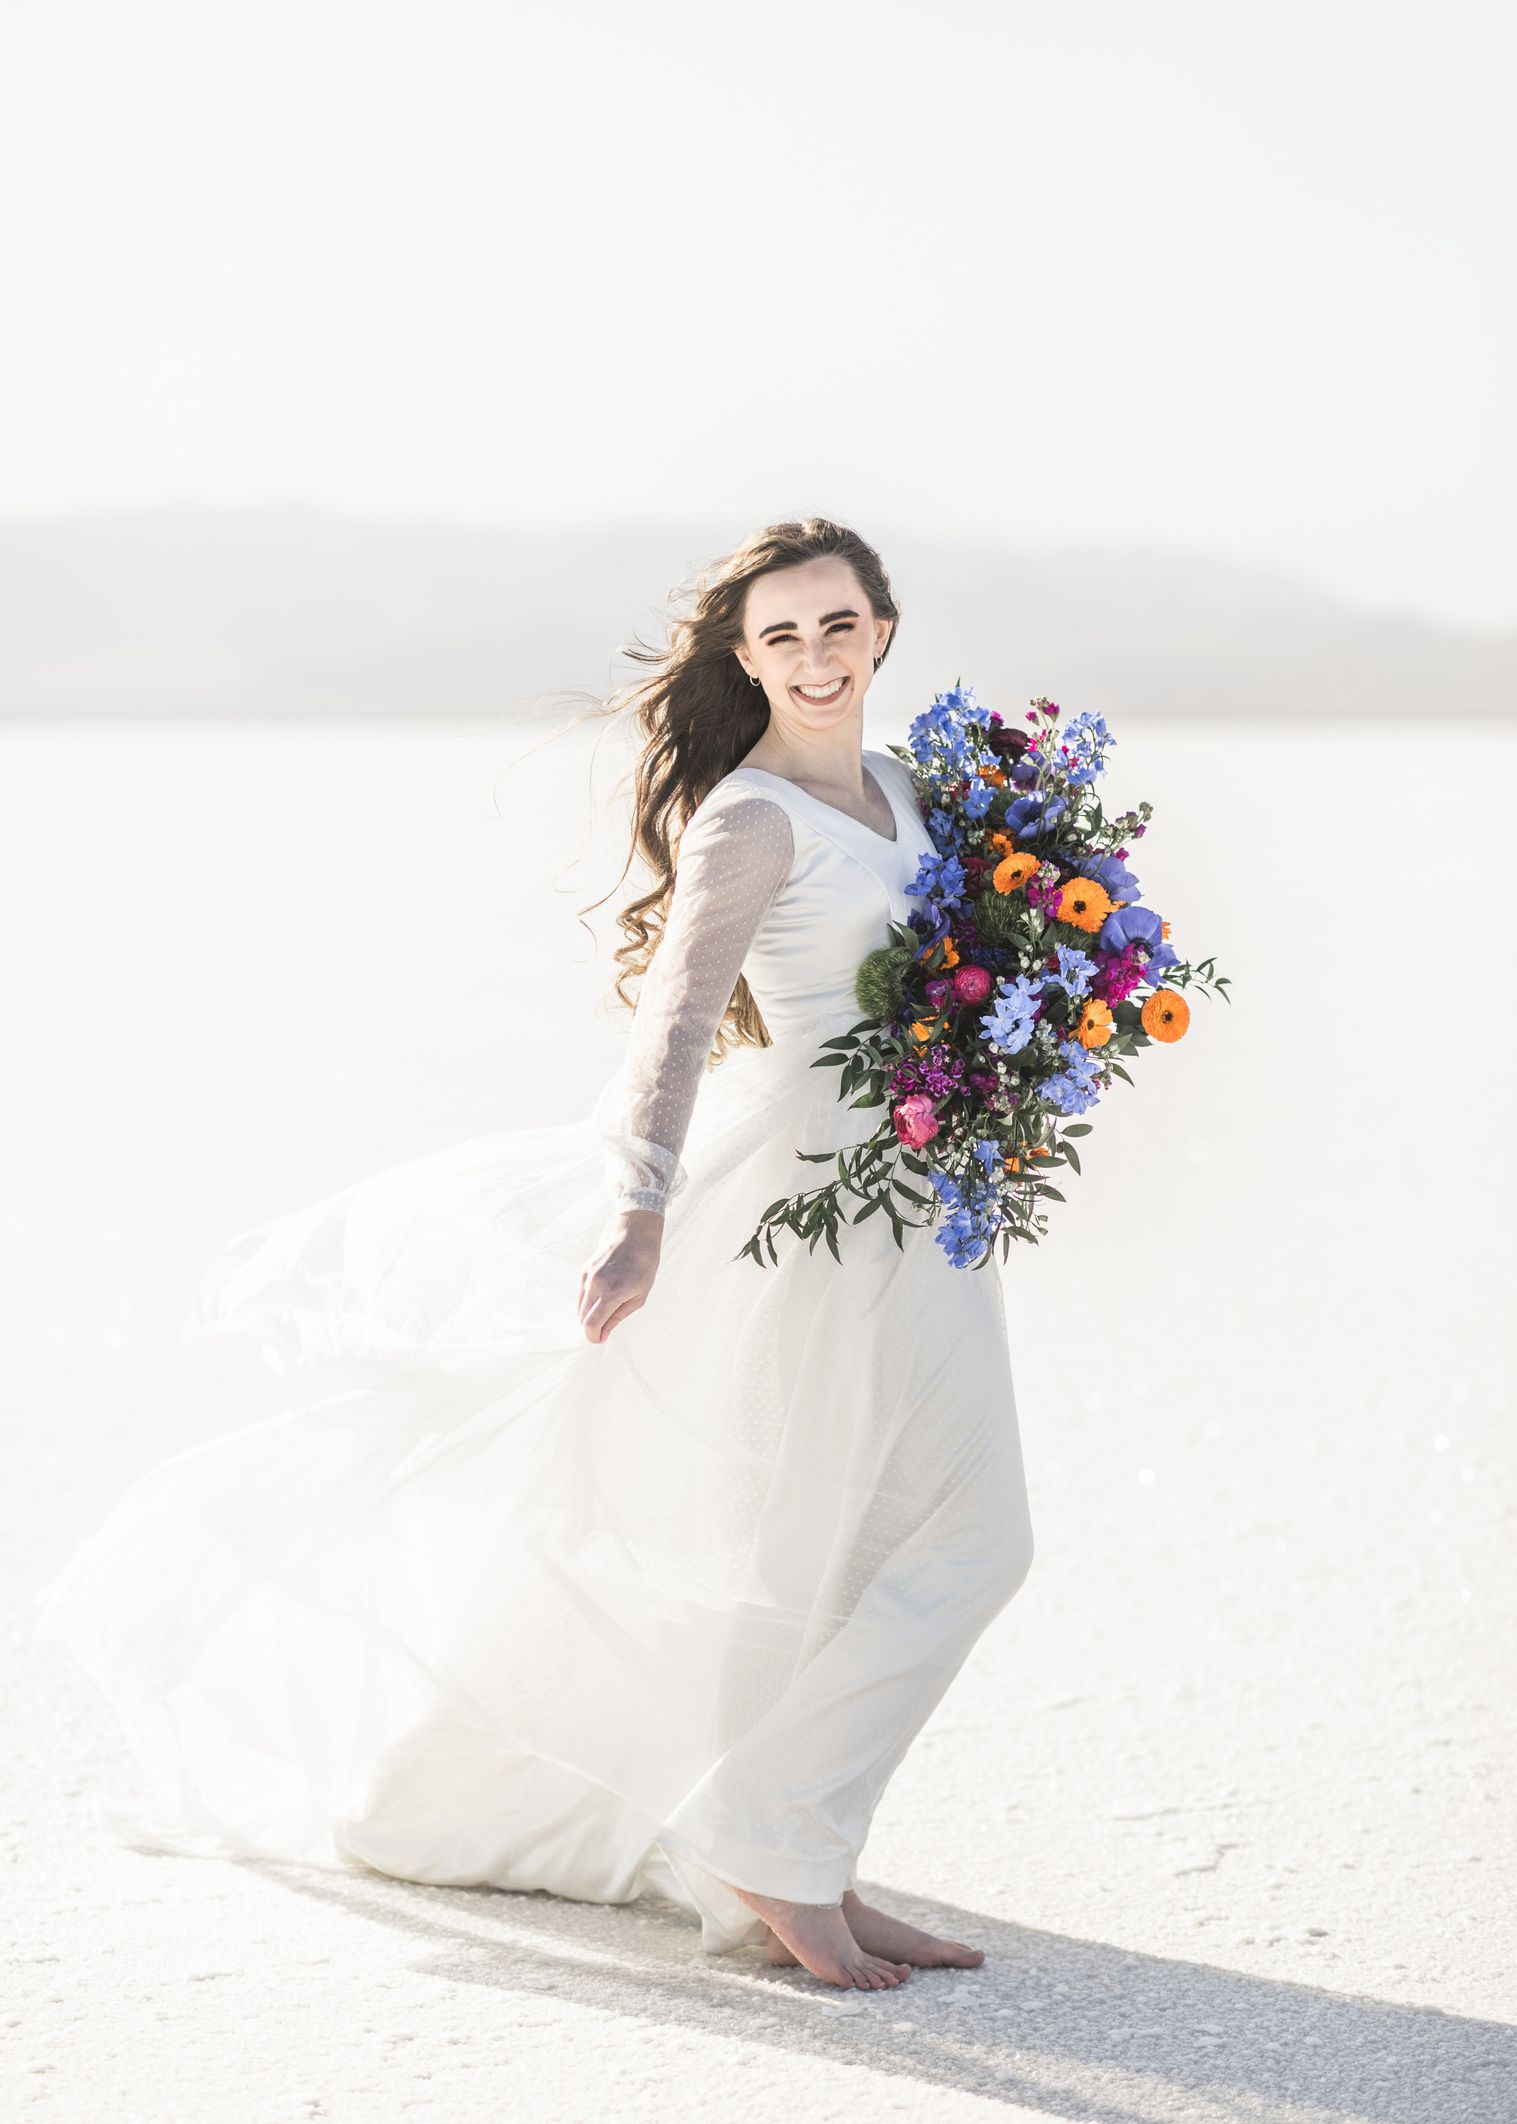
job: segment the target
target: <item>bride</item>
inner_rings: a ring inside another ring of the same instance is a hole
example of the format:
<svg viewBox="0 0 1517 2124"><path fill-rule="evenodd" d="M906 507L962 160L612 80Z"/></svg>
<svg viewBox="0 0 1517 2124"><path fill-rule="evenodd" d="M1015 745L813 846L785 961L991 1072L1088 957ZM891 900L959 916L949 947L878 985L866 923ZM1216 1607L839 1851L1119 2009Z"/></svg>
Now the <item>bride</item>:
<svg viewBox="0 0 1517 2124"><path fill-rule="evenodd" d="M974 1966L983 1955L890 1918L857 1895L858 1856L889 1778L984 1629L1023 1583L1033 1550L1000 1280L953 1267L929 1228L869 1220L845 1232L841 1260L796 1238L761 1266L740 1252L767 1205L812 1183L796 1152L840 1149L873 1133L879 1111L841 1105L833 1072L812 1068L821 1041L858 1021L857 966L909 914L920 860L934 852L904 763L863 745L863 703L899 618L879 554L851 529L816 518L766 527L705 576L629 698L645 741L635 774L633 843L653 882L620 913L618 996L639 979L625 1058L584 1119L482 1136L385 1171L232 1239L206 1272L197 1335L249 1332L295 1391L290 1408L179 1454L139 1478L38 1599L38 1633L61 1638L115 1707L137 1789L94 1797L98 1818L135 1845L199 1856L268 1856L421 1880L624 1903L653 1890L697 1916L707 1953L751 1944L836 1986L886 1989L924 1965Z"/></svg>

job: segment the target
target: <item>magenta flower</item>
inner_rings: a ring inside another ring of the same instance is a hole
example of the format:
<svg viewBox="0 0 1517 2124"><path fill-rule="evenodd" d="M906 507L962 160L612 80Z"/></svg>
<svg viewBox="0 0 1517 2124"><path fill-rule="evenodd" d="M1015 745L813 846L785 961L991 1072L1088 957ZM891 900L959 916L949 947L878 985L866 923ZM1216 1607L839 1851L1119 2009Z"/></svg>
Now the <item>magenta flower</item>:
<svg viewBox="0 0 1517 2124"><path fill-rule="evenodd" d="M960 1004L979 1004L989 996L992 984L989 972L981 966L970 964L961 966L956 970L952 978L952 985L955 1001Z"/></svg>
<svg viewBox="0 0 1517 2124"><path fill-rule="evenodd" d="M931 1099L921 1094L915 1094L900 1102L893 1110L892 1118L899 1140L905 1147L917 1149L922 1147L939 1132L939 1124Z"/></svg>
<svg viewBox="0 0 1517 2124"><path fill-rule="evenodd" d="M935 977L926 982L925 991L929 1004L934 1011L941 1010L948 994L949 984L945 978Z"/></svg>

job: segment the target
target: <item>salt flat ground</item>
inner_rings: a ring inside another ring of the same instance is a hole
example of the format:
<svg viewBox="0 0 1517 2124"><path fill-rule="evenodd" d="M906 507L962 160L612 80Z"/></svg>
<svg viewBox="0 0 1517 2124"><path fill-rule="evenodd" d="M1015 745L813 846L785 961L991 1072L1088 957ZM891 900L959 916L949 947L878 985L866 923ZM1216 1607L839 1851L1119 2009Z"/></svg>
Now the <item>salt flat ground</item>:
<svg viewBox="0 0 1517 2124"><path fill-rule="evenodd" d="M255 1357L240 1391L212 1393L181 1335L201 1267L225 1236L379 1168L489 1129L582 1113L625 1033L598 1005L608 965L573 913L619 871L613 812L585 806L586 742L474 726L6 729L2 737L6 1622L4 2103L20 2117L202 2120L926 2116L1491 2124L1517 2116L1517 1943L1513 1757L1517 1507L1511 1376L1512 996L1508 947L1512 730L1199 729L1128 720L1103 787L1114 809L1146 796L1159 808L1139 869L1183 956L1215 952L1235 983L1233 1005L1197 997L1191 1033L1109 1098L1049 1239L1005 1270L1038 1551L1032 1577L978 1647L889 1789L862 1864L866 1893L987 1947L984 1968L853 2000L746 1956L700 1957L693 1924L661 1904L617 1908L132 1853L94 1829L88 1794L118 1741L87 1680L29 1638L32 1596L138 1471L274 1405Z"/></svg>

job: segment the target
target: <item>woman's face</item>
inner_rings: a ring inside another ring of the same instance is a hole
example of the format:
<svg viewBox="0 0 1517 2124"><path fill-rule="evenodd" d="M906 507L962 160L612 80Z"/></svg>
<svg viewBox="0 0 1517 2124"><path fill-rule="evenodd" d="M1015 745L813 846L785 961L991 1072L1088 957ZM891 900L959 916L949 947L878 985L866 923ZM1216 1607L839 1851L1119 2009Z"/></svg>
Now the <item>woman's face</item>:
<svg viewBox="0 0 1517 2124"><path fill-rule="evenodd" d="M767 573L750 585L745 603L743 640L734 653L750 679L757 675L777 723L820 731L857 715L872 678L875 659L882 654L892 626L888 619L876 619L851 565L835 556Z"/></svg>

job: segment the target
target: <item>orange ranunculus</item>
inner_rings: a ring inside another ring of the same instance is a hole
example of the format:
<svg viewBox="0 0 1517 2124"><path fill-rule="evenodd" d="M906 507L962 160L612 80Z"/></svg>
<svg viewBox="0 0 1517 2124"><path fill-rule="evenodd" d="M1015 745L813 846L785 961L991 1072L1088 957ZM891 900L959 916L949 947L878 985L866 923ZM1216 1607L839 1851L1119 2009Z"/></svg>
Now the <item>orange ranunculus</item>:
<svg viewBox="0 0 1517 2124"><path fill-rule="evenodd" d="M1014 840L1008 833L999 830L989 835L989 844L1003 854L1012 852L1015 846Z"/></svg>
<svg viewBox="0 0 1517 2124"><path fill-rule="evenodd" d="M1004 786L1006 781L1005 773L997 767L992 765L983 765L979 771L981 779L998 786Z"/></svg>
<svg viewBox="0 0 1517 2124"><path fill-rule="evenodd" d="M951 967L959 964L959 955L951 936L943 938L944 956L944 967Z"/></svg>
<svg viewBox="0 0 1517 2124"><path fill-rule="evenodd" d="M992 874L992 884L999 893L1008 894L1025 884L1038 868L1038 858L1029 852L1013 852L1006 855Z"/></svg>
<svg viewBox="0 0 1517 2124"><path fill-rule="evenodd" d="M1092 879L1077 877L1067 881L1060 891L1055 906L1055 912L1059 920L1091 933L1098 932L1112 909L1112 902L1104 887Z"/></svg>
<svg viewBox="0 0 1517 2124"><path fill-rule="evenodd" d="M1167 1043L1178 1041L1187 1031L1190 1016L1188 1004L1178 991L1161 988L1154 991L1144 1002L1141 1009L1142 1029L1153 1039Z"/></svg>
<svg viewBox="0 0 1517 2124"><path fill-rule="evenodd" d="M1113 1035L1114 1018L1109 1006L1100 998L1088 998L1085 1003L1074 1035L1082 1046L1088 1049L1106 1044Z"/></svg>

